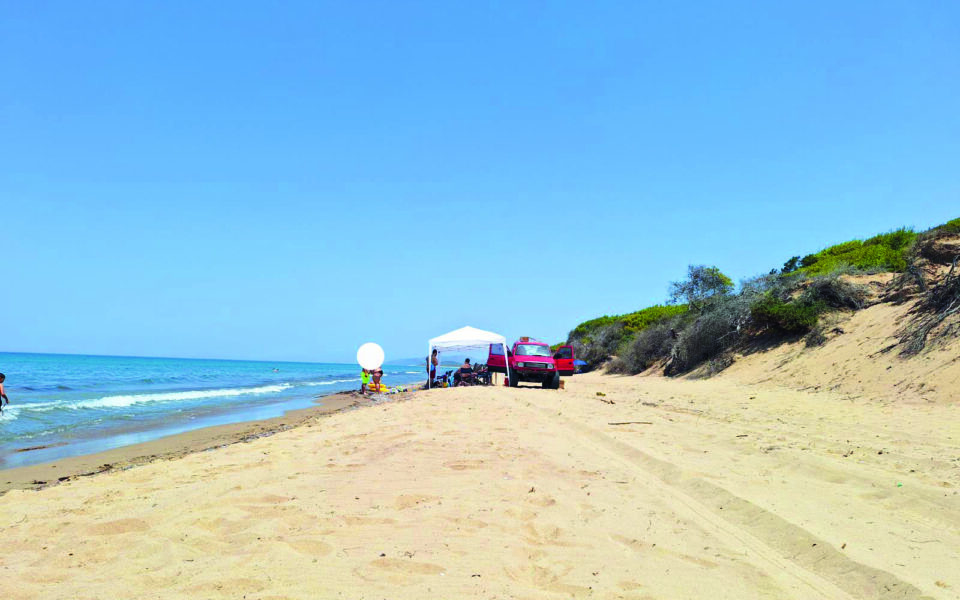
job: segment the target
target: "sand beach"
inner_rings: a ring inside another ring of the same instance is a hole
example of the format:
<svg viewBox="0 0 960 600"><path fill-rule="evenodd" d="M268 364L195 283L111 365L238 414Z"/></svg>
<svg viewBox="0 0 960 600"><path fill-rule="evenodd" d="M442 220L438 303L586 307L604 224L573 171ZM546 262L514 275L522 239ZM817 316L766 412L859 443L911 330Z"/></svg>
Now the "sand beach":
<svg viewBox="0 0 960 600"><path fill-rule="evenodd" d="M589 374L567 379L565 389L481 387L420 391L397 400L305 418L294 427L202 452L183 452L38 489L12 489L0 497L1 593L4 598L589 598L956 598L960 592L960 433L952 404L942 401L880 402L835 392L790 389L774 383L745 383L732 376L699 381Z"/></svg>

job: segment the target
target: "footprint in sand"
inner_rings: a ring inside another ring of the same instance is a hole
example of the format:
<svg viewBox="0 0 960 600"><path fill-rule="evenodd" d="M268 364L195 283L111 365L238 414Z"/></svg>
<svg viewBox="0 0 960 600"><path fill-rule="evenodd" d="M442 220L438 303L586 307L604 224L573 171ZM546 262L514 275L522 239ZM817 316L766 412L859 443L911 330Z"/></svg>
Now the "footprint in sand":
<svg viewBox="0 0 960 600"><path fill-rule="evenodd" d="M555 526L545 526L538 528L531 523L526 523L519 529L523 532L525 541L529 544L541 546L559 546L564 547L577 545L575 543L562 539L568 537L565 531Z"/></svg>
<svg viewBox="0 0 960 600"><path fill-rule="evenodd" d="M538 495L532 495L528 495L528 496L526 501L530 504L541 507L547 507L552 506L556 504L556 500L550 496Z"/></svg>
<svg viewBox="0 0 960 600"><path fill-rule="evenodd" d="M391 525L396 524L396 520L391 518L381 518L345 515L338 518L344 526Z"/></svg>
<svg viewBox="0 0 960 600"><path fill-rule="evenodd" d="M429 575L437 575L445 572L446 569L436 564L391 558L380 558L369 563L374 567L383 570L406 574Z"/></svg>
<svg viewBox="0 0 960 600"><path fill-rule="evenodd" d="M478 469L483 468L484 462L480 460L463 460L459 461L453 461L444 463L444 467L455 470L459 470Z"/></svg>
<svg viewBox="0 0 960 600"><path fill-rule="evenodd" d="M187 591L195 593L206 593L217 592L229 594L232 597L242 596L246 594L258 592L264 590L266 586L258 580L247 578L238 578L236 579L227 579L204 583L191 587Z"/></svg>
<svg viewBox="0 0 960 600"><path fill-rule="evenodd" d="M645 545L642 541L615 534L613 534L609 537L613 540L634 551L638 552L642 551Z"/></svg>
<svg viewBox="0 0 960 600"><path fill-rule="evenodd" d="M315 557L328 555L332 550L332 547L321 540L306 538L286 540L286 542L289 546L299 553Z"/></svg>
<svg viewBox="0 0 960 600"><path fill-rule="evenodd" d="M433 496L410 494L405 494L397 497L395 501L395 508L398 510L404 510L421 504L432 503L440 499L439 497Z"/></svg>
<svg viewBox="0 0 960 600"><path fill-rule="evenodd" d="M150 527L144 520L129 518L127 519L121 519L93 525L86 530L93 535L114 535L133 532L140 532L148 530Z"/></svg>
<svg viewBox="0 0 960 600"><path fill-rule="evenodd" d="M573 596L579 596L591 593L591 588L564 583L561 579L572 571L572 566L557 562L549 567L535 564L531 564L516 568L505 567L504 571L511 580L527 584L548 592L556 593Z"/></svg>

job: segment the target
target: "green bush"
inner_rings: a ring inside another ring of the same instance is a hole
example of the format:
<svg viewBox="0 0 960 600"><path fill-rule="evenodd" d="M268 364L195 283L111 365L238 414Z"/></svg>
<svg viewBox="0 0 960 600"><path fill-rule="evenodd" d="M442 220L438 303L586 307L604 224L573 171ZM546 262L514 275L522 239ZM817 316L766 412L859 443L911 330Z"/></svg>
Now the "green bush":
<svg viewBox="0 0 960 600"><path fill-rule="evenodd" d="M859 240L852 240L847 242L846 242L829 247L821 252L820 254L824 256L840 256L855 252L863 246L863 242Z"/></svg>
<svg viewBox="0 0 960 600"><path fill-rule="evenodd" d="M884 271L903 272L907 267L907 250L916 238L917 234L909 229L902 228L897 230L871 237L865 241L853 240L829 247L815 254L805 256L801 261L800 271L809 275L825 275L846 267L850 267L863 271Z"/></svg>
<svg viewBox="0 0 960 600"><path fill-rule="evenodd" d="M894 250L902 250L911 244L917 235L914 231L906 228L902 228L886 233L877 235L868 239L863 242L863 246L879 245L887 247Z"/></svg>
<svg viewBox="0 0 960 600"><path fill-rule="evenodd" d="M714 266L709 267L705 265L689 265L687 279L670 283L669 290L669 296L671 304L685 304L692 310L696 312L703 312L707 305L716 299L721 298L731 293L734 289L733 281Z"/></svg>
<svg viewBox="0 0 960 600"><path fill-rule="evenodd" d="M772 295L768 295L751 306L751 314L756 324L792 334L805 333L814 328L818 323L820 314L826 310L826 304L822 301L785 301Z"/></svg>
<svg viewBox="0 0 960 600"><path fill-rule="evenodd" d="M960 218L956 218L936 228L937 229L944 232L956 234L960 234Z"/></svg>
<svg viewBox="0 0 960 600"><path fill-rule="evenodd" d="M599 317L582 323L572 330L568 337L568 343L574 346L574 350L577 357L588 362L588 369L594 369L611 356L627 350L630 340L636 335L653 325L669 319L684 317L687 312L686 305L670 306L657 305L623 315Z"/></svg>
<svg viewBox="0 0 960 600"><path fill-rule="evenodd" d="M568 340L584 336L597 329L618 323L623 324L625 333L632 334L641 331L650 325L663 319L684 314L687 310L687 305L671 305L667 306L655 305L635 312L622 315L600 317L581 323L570 332Z"/></svg>
<svg viewBox="0 0 960 600"><path fill-rule="evenodd" d="M902 228L885 233L876 235L865 240L852 240L831 246L813 254L809 254L800 259L798 271L812 276L829 274L846 267L862 271L873 272L889 271L902 272L907 269L907 255L918 234L909 228ZM960 229L960 219L957 224Z"/></svg>

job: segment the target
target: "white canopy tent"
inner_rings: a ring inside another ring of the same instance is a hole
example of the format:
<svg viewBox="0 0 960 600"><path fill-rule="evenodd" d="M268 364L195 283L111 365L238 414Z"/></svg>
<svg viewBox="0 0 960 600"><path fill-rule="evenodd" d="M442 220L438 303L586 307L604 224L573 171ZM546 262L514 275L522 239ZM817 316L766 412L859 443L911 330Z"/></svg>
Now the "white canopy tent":
<svg viewBox="0 0 960 600"><path fill-rule="evenodd" d="M440 352L445 351L460 351L481 348L487 348L491 345L500 345L503 349L503 354L506 364L507 375L509 379L509 365L507 344L505 336L467 326L429 340L428 357L432 355L433 350L436 349ZM428 378L428 387L432 384Z"/></svg>

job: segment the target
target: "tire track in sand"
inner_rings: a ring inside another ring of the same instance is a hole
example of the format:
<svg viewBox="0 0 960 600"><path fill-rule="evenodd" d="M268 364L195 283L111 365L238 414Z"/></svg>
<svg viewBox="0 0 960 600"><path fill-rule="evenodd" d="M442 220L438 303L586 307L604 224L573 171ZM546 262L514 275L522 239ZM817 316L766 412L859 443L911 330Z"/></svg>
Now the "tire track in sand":
<svg viewBox="0 0 960 600"><path fill-rule="evenodd" d="M631 470L639 480L676 498L678 510L720 537L743 546L768 565L768 571L773 577L786 583L802 597L835 600L867 598L879 600L931 600L917 588L890 573L856 562L833 548L830 544L780 517L703 479L695 477L685 478L681 469L674 464L658 459L595 428L559 415L553 410L523 400L523 406L545 418L561 423L577 433L571 439L617 461ZM723 517L711 505L723 510Z"/></svg>

